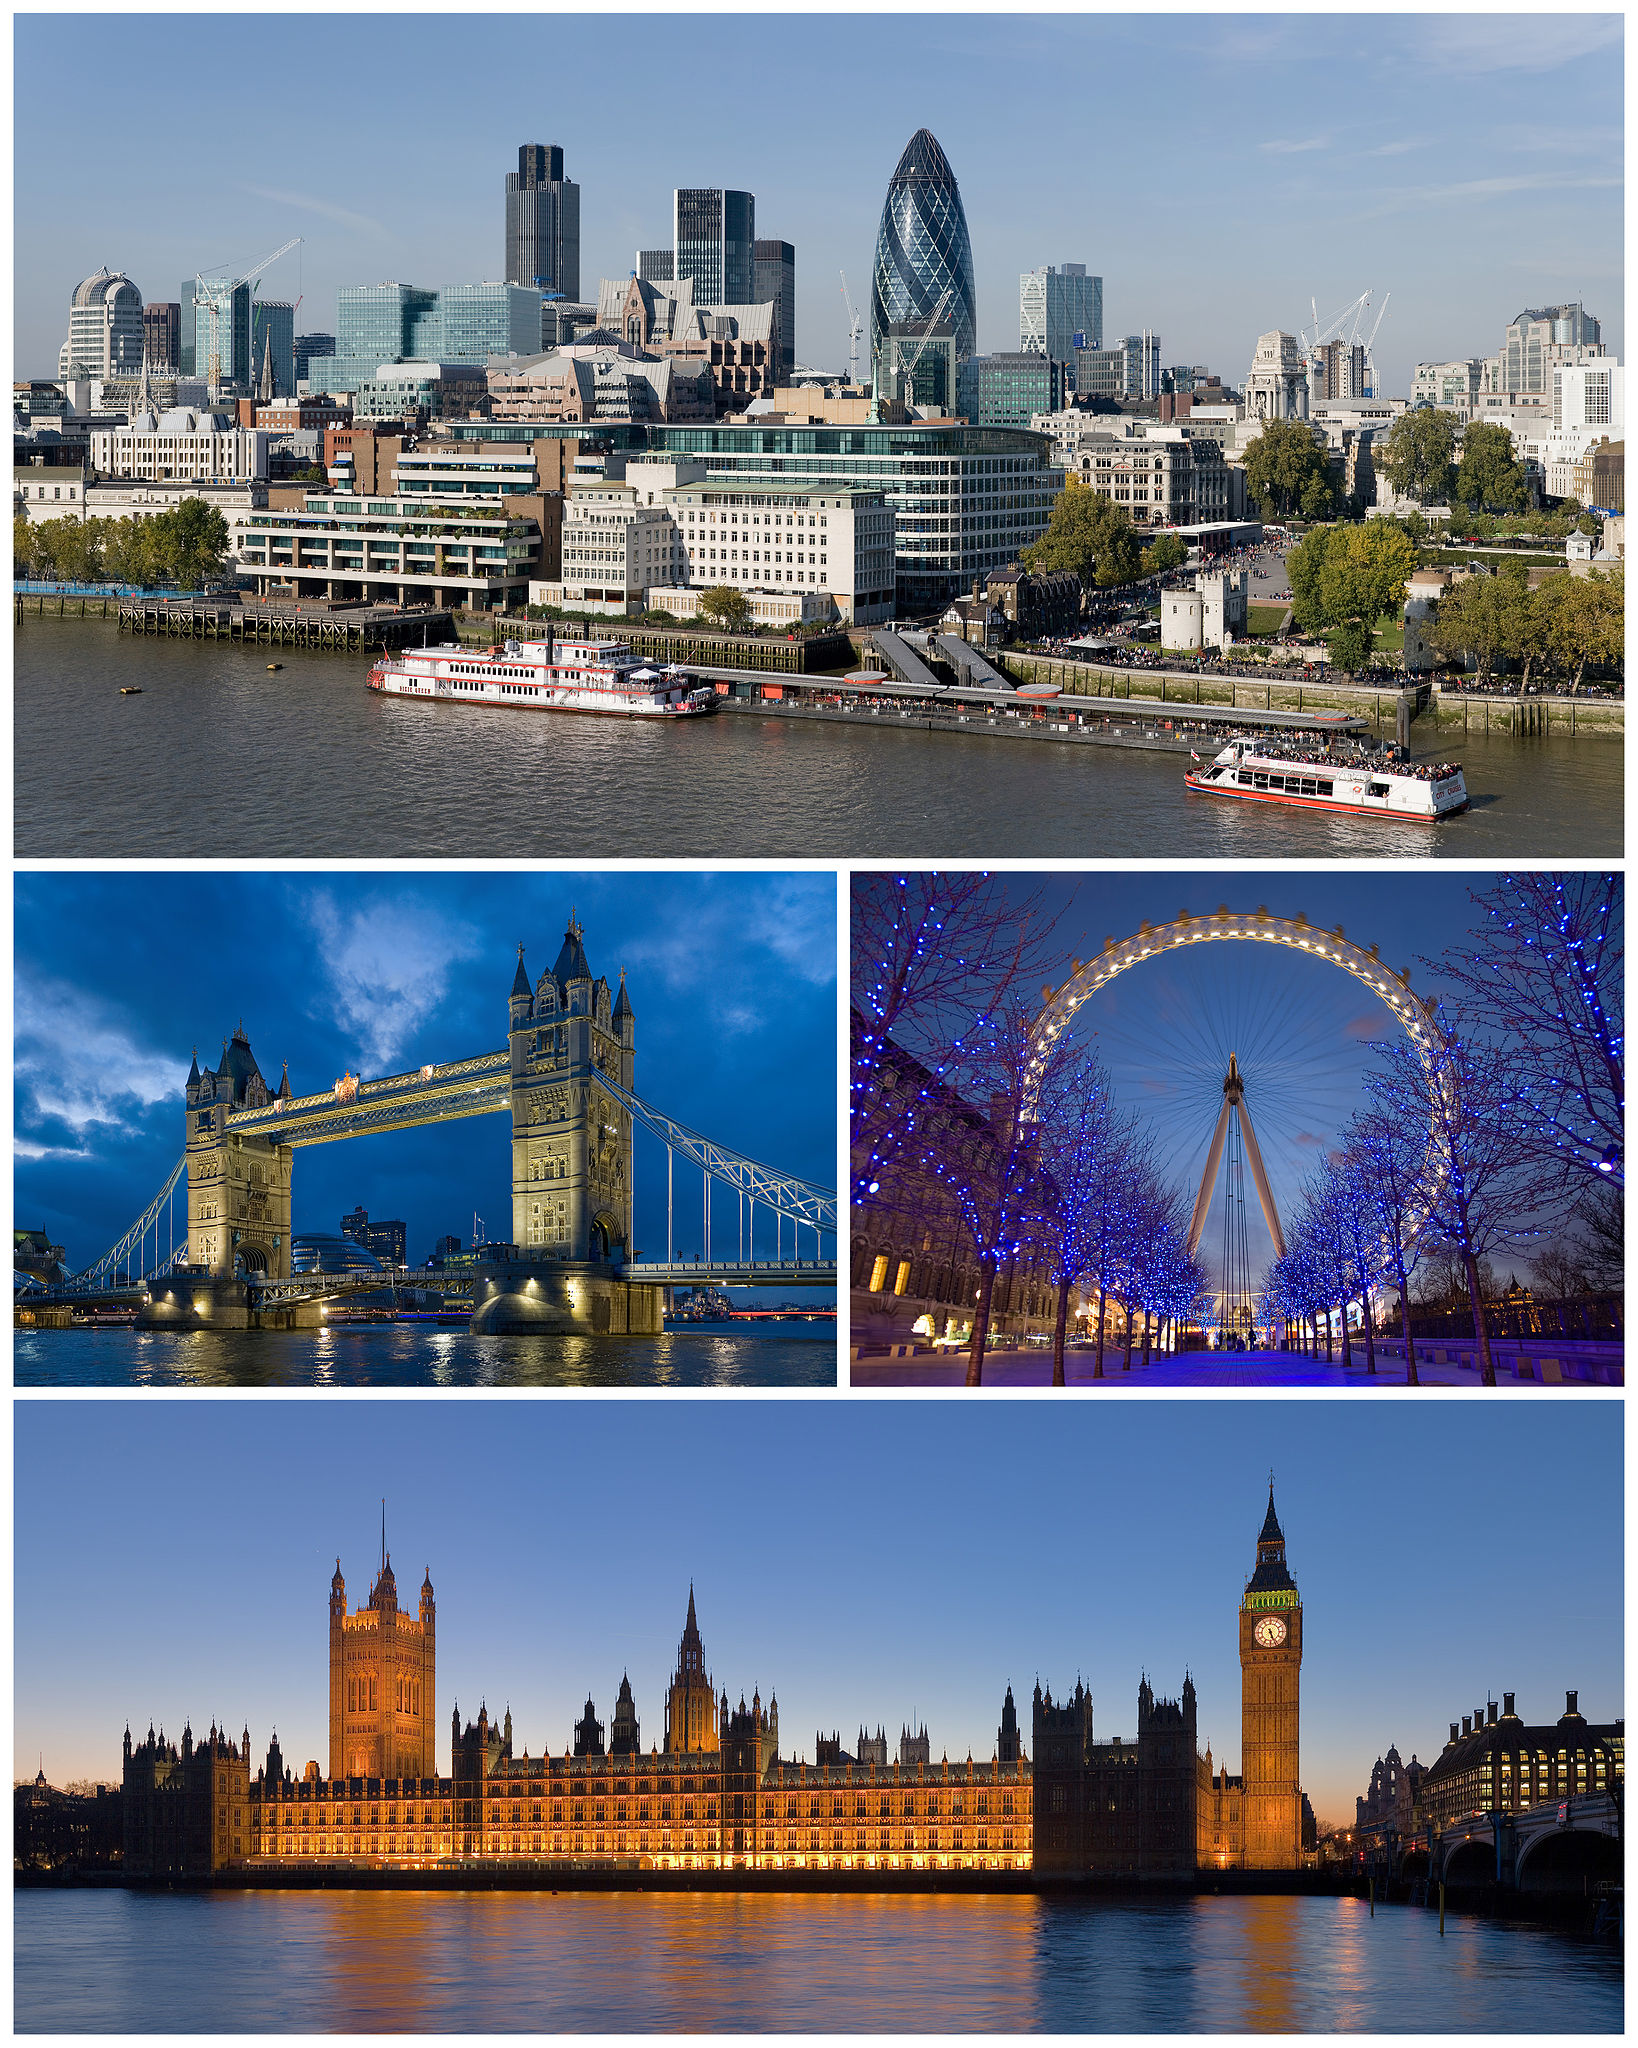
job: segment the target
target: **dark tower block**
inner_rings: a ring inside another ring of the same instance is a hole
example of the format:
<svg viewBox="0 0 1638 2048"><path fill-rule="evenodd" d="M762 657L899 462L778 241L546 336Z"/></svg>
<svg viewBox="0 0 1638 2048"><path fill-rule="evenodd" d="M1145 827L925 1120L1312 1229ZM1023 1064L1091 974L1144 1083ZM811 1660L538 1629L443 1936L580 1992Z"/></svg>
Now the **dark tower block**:
<svg viewBox="0 0 1638 2048"><path fill-rule="evenodd" d="M1257 1542L1256 1568L1245 1589L1240 1612L1239 1648L1242 1673L1242 1762L1245 1868L1284 1870L1300 1867L1301 1809L1299 1750L1299 1689L1302 1646L1302 1610L1300 1596L1286 1564L1284 1536L1276 1517L1271 1483L1267 1515Z"/></svg>

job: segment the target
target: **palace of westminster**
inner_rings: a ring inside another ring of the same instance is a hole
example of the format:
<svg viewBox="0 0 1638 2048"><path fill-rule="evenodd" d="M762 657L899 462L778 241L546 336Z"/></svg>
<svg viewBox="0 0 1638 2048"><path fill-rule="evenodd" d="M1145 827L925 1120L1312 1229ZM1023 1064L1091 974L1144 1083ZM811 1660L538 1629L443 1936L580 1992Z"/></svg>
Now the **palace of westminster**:
<svg viewBox="0 0 1638 2048"><path fill-rule="evenodd" d="M813 1763L781 1757L777 1700L730 1703L708 1674L692 1595L665 1706L664 1745L643 1748L630 1682L623 1678L607 1735L590 1699L563 1755L516 1753L511 1719L451 1720L451 1775L436 1774L435 1598L428 1574L414 1615L402 1609L386 1554L365 1605L350 1613L339 1563L330 1588L329 1772L313 1761L295 1777L274 1741L253 1777L248 1728L237 1744L214 1726L204 1740L124 1737L124 1870L133 1881L208 1881L219 1874L456 1868L517 1872L681 1870L1031 1871L1044 1876L1186 1880L1202 1869L1293 1870L1303 1861L1303 1800L1299 1783L1299 1684L1303 1618L1271 1492L1238 1618L1242 1687L1242 1774L1234 1778L1196 1750L1196 1692L1186 1677L1180 1701L1158 1700L1145 1679L1139 1689L1136 1739L1094 1740L1092 1697L1080 1683L1061 1701L1036 1685L1029 1753L1009 1687L991 1759L933 1762L927 1730L905 1730L891 1760L885 1732L861 1733L851 1755L836 1737L819 1739Z"/></svg>

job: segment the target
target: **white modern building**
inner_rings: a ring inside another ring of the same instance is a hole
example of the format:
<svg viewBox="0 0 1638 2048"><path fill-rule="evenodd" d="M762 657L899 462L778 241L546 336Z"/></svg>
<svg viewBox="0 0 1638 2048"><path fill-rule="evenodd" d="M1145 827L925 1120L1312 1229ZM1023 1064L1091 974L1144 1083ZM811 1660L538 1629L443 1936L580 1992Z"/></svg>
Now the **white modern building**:
<svg viewBox="0 0 1638 2048"><path fill-rule="evenodd" d="M1072 362L1077 349L1102 350L1102 277L1088 275L1085 264L1067 263L1057 267L1046 265L1020 275L1020 352L1045 355L1058 362Z"/></svg>
<svg viewBox="0 0 1638 2048"><path fill-rule="evenodd" d="M59 353L58 378L91 379L137 374L142 367L145 350L143 303L139 290L128 277L103 269L77 286L71 298L68 335Z"/></svg>
<svg viewBox="0 0 1638 2048"><path fill-rule="evenodd" d="M143 478L155 481L185 480L234 482L267 478L270 433L233 426L228 416L183 406L158 414L142 410L133 415L128 426L94 430L88 440L92 467L104 476Z"/></svg>
<svg viewBox="0 0 1638 2048"><path fill-rule="evenodd" d="M860 594L892 591L894 516L881 489L760 483L746 488L709 476L704 462L611 459L604 478L571 480L564 519L560 580L531 585L530 602L625 615L644 607L691 613L700 591L725 585L753 599L800 599L768 611L768 621L833 616L863 624L891 616L891 601L863 602Z"/></svg>

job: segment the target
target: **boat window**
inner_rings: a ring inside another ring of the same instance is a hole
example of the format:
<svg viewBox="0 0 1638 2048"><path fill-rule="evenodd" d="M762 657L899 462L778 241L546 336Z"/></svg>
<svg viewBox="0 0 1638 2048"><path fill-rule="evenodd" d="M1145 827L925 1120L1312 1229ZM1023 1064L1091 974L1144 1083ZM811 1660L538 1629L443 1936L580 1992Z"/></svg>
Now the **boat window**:
<svg viewBox="0 0 1638 2048"><path fill-rule="evenodd" d="M1329 796L1333 794L1333 781L1322 780L1318 784L1318 793L1322 796Z"/></svg>
<svg viewBox="0 0 1638 2048"><path fill-rule="evenodd" d="M1372 782L1368 785L1369 793L1372 797L1386 797L1389 793L1389 785L1384 782Z"/></svg>
<svg viewBox="0 0 1638 2048"><path fill-rule="evenodd" d="M1284 775L1269 774L1268 785L1271 790L1284 790L1286 786L1286 779Z"/></svg>

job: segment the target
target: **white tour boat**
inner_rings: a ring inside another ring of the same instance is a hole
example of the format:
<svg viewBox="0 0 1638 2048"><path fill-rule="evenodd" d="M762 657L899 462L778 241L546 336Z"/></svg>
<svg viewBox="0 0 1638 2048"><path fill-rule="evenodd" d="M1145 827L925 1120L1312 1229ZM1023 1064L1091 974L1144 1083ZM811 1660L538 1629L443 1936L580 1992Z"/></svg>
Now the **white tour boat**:
<svg viewBox="0 0 1638 2048"><path fill-rule="evenodd" d="M706 715L715 709L718 692L709 684L700 684L679 666L647 666L634 657L626 644L610 640L554 640L550 635L542 642L510 640L488 649L448 645L384 653L369 670L370 689L411 698L527 710L580 712L643 718L674 718Z"/></svg>
<svg viewBox="0 0 1638 2048"><path fill-rule="evenodd" d="M1317 753L1313 758L1293 757L1279 751L1261 752L1254 741L1233 741L1208 765L1185 773L1187 789L1239 799L1432 822L1465 809L1469 801L1460 764L1411 764L1389 749L1373 755L1361 748L1359 760Z"/></svg>

